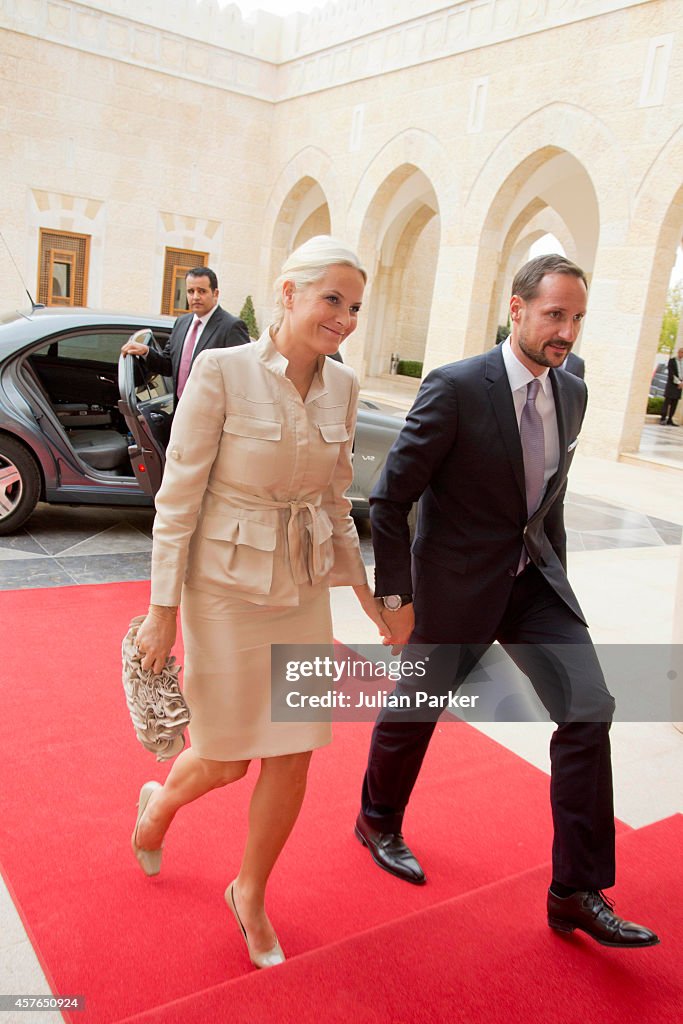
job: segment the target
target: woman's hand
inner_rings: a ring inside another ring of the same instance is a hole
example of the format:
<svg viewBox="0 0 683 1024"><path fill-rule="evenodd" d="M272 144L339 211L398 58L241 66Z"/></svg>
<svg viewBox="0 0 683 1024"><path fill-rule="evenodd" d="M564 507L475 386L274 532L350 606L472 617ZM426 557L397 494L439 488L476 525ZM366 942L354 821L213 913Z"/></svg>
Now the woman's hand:
<svg viewBox="0 0 683 1024"><path fill-rule="evenodd" d="M408 641L413 632L415 623L414 606L412 602L393 612L383 607L382 613L389 628L390 636L384 639L383 644L392 646L392 654L397 655L401 653L401 649Z"/></svg>
<svg viewBox="0 0 683 1024"><path fill-rule="evenodd" d="M142 655L141 665L144 670L150 669L156 673L161 672L176 640L177 624L177 607L151 605L145 619L139 627L136 639L138 649Z"/></svg>
<svg viewBox="0 0 683 1024"><path fill-rule="evenodd" d="M376 625L385 644L394 642L392 637L390 628L383 616L383 604L381 600L373 596L369 585L366 584L362 585L354 586L354 591L365 613Z"/></svg>

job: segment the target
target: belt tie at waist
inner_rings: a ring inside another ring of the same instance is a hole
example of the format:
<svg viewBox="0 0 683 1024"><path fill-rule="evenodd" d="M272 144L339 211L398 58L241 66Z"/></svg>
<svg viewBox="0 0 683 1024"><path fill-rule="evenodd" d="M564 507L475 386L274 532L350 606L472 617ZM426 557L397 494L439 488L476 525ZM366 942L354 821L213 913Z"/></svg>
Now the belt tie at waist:
<svg viewBox="0 0 683 1024"><path fill-rule="evenodd" d="M217 490L216 496L236 510L256 512L275 510L289 510L289 517L287 523L287 538L289 553L289 561L293 579L297 585L317 582L325 576L329 568L329 558L322 558L321 546L331 533L331 525L327 513L318 505L312 502L302 500L280 501L269 499L261 499L253 495L222 494ZM311 540L307 553L302 541L302 533L306 528L310 528ZM310 523L302 522L301 518L308 511Z"/></svg>
<svg viewBox="0 0 683 1024"><path fill-rule="evenodd" d="M317 581L322 575L322 566L320 548L322 543L320 509L310 502L298 501L290 502L273 502L273 507L282 508L289 508L290 514L287 526L287 534L290 565L294 581L298 584ZM308 567L304 561L302 547L302 528L306 528L307 524L300 528L299 516L307 510L310 515L311 541Z"/></svg>

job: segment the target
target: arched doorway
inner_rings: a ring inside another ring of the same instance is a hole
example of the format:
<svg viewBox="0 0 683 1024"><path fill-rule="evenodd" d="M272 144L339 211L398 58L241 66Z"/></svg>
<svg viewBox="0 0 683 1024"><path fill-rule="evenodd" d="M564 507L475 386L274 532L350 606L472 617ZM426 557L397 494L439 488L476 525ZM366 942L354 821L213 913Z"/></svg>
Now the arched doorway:
<svg viewBox="0 0 683 1024"><path fill-rule="evenodd" d="M431 311L432 296L440 242L440 223L437 199L430 181L416 165L405 163L393 170L380 185L370 203L362 225L359 246L362 255L373 253L374 265L368 267L372 282L370 308L367 315L365 370L372 377L391 373L392 353L404 361L422 364Z"/></svg>

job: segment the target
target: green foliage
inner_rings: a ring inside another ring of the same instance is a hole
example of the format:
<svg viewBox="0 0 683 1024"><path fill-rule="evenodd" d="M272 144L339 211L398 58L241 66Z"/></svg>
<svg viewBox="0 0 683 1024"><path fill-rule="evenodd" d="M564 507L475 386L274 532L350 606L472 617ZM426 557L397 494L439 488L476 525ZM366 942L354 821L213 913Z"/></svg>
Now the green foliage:
<svg viewBox="0 0 683 1024"><path fill-rule="evenodd" d="M663 396L649 396L647 404L647 414L656 414L661 416L664 400Z"/></svg>
<svg viewBox="0 0 683 1024"><path fill-rule="evenodd" d="M683 309L683 282L678 282L675 286L669 289L658 346L658 350L672 356L676 343L679 322Z"/></svg>
<svg viewBox="0 0 683 1024"><path fill-rule="evenodd" d="M248 294L239 315L244 322L251 337L258 338L259 334L252 297Z"/></svg>
<svg viewBox="0 0 683 1024"><path fill-rule="evenodd" d="M397 374L417 378L421 378L423 369L423 364L421 361L403 360L399 360L397 370Z"/></svg>
<svg viewBox="0 0 683 1024"><path fill-rule="evenodd" d="M498 325L496 333L496 345L501 344L509 336L510 332L509 325Z"/></svg>

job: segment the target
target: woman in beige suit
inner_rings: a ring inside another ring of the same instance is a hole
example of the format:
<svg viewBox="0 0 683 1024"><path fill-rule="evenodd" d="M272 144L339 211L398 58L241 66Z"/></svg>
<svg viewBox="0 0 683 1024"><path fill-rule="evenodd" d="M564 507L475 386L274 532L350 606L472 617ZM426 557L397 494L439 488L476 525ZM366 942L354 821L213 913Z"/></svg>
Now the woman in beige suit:
<svg viewBox="0 0 683 1024"><path fill-rule="evenodd" d="M178 756L163 786L152 781L142 787L132 845L142 870L150 875L160 871L162 839L178 809L206 792L243 778L253 757L261 759L260 773L251 798L248 837L239 873L224 894L244 936L252 963L263 968L285 960L264 906L266 882L297 818L302 803L311 751L331 741L330 723L272 722L270 712L270 645L280 643L332 643L329 586L352 585L362 607L386 637L387 630L368 585L346 491L352 479L351 453L359 384L351 368L327 358L356 327L366 276L353 253L327 235L309 240L288 258L277 281L275 321L254 345L204 352L196 361L174 419L162 486L156 498L150 610L137 636L145 667L159 672L175 641L177 610L180 605L185 651L184 692L192 713L191 747Z"/></svg>

